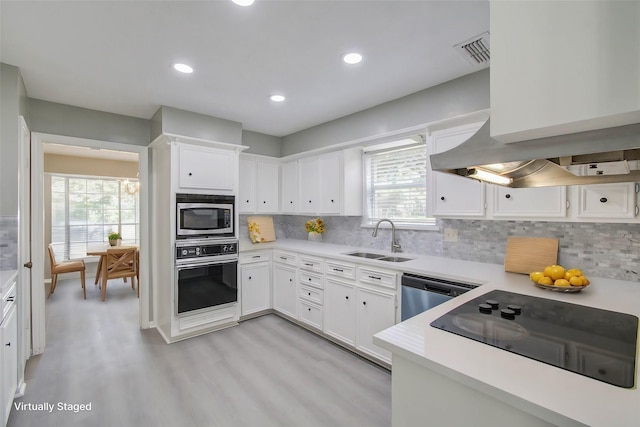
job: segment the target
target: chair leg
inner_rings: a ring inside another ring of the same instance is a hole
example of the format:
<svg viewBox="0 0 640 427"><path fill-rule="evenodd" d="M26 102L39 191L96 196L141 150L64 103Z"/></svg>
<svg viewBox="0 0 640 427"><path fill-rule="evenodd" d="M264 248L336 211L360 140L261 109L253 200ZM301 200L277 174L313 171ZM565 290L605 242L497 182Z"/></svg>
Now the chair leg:
<svg viewBox="0 0 640 427"><path fill-rule="evenodd" d="M83 292L83 296L86 301L86 291L85 274L85 270L81 270L81 277Z"/></svg>
<svg viewBox="0 0 640 427"><path fill-rule="evenodd" d="M52 280L50 290L48 295L48 299L54 291L56 286L57 280L57 274L52 274Z"/></svg>

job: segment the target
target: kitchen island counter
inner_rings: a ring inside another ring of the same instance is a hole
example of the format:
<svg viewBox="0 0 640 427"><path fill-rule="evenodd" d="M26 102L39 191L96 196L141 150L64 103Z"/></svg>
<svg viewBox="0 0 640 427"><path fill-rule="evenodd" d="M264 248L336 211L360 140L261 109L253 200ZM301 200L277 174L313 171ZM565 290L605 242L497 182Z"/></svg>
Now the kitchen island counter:
<svg viewBox="0 0 640 427"><path fill-rule="evenodd" d="M438 329L430 326L431 322L459 305L494 289L553 299L640 316L640 284L601 278L592 278L591 285L579 293L559 293L535 288L524 274L508 282L491 282L379 333L374 336L374 342L393 353L393 427L410 425L426 411L435 425L444 425L593 426L637 426L640 421L640 392L637 387L637 356L636 361L636 386L631 389L618 387ZM452 401L463 400L457 409L440 400L444 394Z"/></svg>

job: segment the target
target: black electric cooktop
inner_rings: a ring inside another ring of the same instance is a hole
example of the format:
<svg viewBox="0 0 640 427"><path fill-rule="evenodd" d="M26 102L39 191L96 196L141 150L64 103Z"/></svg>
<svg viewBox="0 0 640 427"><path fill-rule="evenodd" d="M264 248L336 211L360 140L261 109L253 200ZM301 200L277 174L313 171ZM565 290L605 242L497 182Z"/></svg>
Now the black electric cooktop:
<svg viewBox="0 0 640 427"><path fill-rule="evenodd" d="M630 315L580 305L503 291L494 290L463 304L432 322L431 326L517 354L623 388L634 388L635 380L638 328L638 317Z"/></svg>

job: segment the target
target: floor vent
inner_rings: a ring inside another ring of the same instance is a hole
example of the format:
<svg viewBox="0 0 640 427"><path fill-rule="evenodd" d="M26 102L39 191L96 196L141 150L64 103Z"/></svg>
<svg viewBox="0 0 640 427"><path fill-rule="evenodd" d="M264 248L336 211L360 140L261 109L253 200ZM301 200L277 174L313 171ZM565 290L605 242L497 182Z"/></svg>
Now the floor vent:
<svg viewBox="0 0 640 427"><path fill-rule="evenodd" d="M489 64L490 60L490 53L489 32L484 33L455 45L454 48L469 61L472 65L480 65Z"/></svg>

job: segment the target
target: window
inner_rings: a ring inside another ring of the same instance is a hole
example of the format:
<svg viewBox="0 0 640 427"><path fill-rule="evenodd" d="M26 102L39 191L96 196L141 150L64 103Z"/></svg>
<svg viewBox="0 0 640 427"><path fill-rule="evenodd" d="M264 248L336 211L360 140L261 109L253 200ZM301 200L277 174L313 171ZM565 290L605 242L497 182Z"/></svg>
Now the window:
<svg viewBox="0 0 640 427"><path fill-rule="evenodd" d="M122 236L123 243L139 243L139 205L138 194L128 194L125 190L125 183L116 178L91 178L87 177L51 175L51 240L56 256L62 260L81 258L86 257L87 244L106 242L108 233L112 231L119 232Z"/></svg>
<svg viewBox="0 0 640 427"><path fill-rule="evenodd" d="M372 225L384 217L393 220L397 225L414 226L434 225L436 220L427 217L427 155L425 143L417 143L412 139L395 142L391 147L365 152L364 156L366 189L365 194L365 224Z"/></svg>

